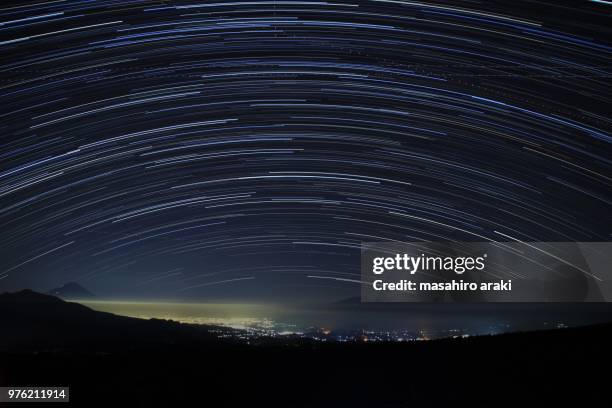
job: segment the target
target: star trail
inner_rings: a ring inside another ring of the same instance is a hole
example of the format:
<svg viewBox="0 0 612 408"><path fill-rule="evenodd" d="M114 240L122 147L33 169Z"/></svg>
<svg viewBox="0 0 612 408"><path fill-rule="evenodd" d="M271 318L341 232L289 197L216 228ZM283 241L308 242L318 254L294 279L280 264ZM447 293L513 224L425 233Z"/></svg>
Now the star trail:
<svg viewBox="0 0 612 408"><path fill-rule="evenodd" d="M279 1L193 2L123 1L66 1L2 3L0 10L0 224L1 228L0 289L53 287L67 281L80 281L95 292L164 296L318 299L348 296L359 292L359 247L369 241L609 241L612 233L612 40L612 7L607 2L477 1L430 2L412 1Z"/></svg>

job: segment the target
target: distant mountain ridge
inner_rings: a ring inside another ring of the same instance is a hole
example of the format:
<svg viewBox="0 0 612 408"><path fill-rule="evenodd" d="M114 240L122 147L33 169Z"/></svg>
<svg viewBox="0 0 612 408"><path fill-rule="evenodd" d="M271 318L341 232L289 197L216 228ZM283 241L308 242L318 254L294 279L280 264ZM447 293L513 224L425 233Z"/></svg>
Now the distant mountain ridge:
<svg viewBox="0 0 612 408"><path fill-rule="evenodd" d="M95 295L76 282L69 282L59 287L51 290L47 294L59 297L63 299L87 299L94 298Z"/></svg>

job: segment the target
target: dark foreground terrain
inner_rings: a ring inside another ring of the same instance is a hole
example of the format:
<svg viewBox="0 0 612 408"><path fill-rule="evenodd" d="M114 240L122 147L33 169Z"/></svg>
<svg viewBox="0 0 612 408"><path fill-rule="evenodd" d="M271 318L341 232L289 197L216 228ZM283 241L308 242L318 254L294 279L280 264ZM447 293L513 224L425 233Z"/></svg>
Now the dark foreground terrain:
<svg viewBox="0 0 612 408"><path fill-rule="evenodd" d="M296 340L263 342L255 346L216 339L207 328L164 321L131 319L93 311L78 304L65 302L53 297L26 291L15 294L0 295L0 386L70 386L71 404L82 406L120 406L122 402L138 406L259 407L272 406L295 407L399 407L452 405L523 406L610 406L612 399L610 376L612 324L537 332L408 343L378 344L353 343L349 344L317 343Z"/></svg>

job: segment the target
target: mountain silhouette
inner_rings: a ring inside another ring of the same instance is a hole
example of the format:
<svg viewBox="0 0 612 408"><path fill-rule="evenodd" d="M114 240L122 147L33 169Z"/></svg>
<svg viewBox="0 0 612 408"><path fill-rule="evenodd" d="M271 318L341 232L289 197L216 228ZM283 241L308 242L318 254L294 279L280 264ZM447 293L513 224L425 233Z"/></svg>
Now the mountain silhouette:
<svg viewBox="0 0 612 408"><path fill-rule="evenodd" d="M49 291L48 294L59 297L63 299L89 299L95 297L94 294L89 291L79 284L75 282L68 282L62 286Z"/></svg>
<svg viewBox="0 0 612 408"><path fill-rule="evenodd" d="M169 320L151 319L147 320L116 315L109 313L96 311L77 303L65 301L57 297L27 290L17 292L0 294L0 325L2 332L0 339L0 351L13 350L99 350L120 347L139 347L178 341L185 342L208 342L211 338L208 332L209 326L183 324Z"/></svg>

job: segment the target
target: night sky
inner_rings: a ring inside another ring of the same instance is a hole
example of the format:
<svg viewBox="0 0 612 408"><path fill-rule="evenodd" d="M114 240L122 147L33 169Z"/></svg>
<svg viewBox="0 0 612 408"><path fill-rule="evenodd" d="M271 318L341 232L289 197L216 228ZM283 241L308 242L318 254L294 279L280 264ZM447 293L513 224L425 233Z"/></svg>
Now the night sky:
<svg viewBox="0 0 612 408"><path fill-rule="evenodd" d="M141 298L325 301L359 295L359 249L362 241L610 241L612 232L612 4L604 1L455 1L451 2L389 1L98 1L2 2L0 12L0 291L32 288L43 291L73 280L99 295Z"/></svg>

